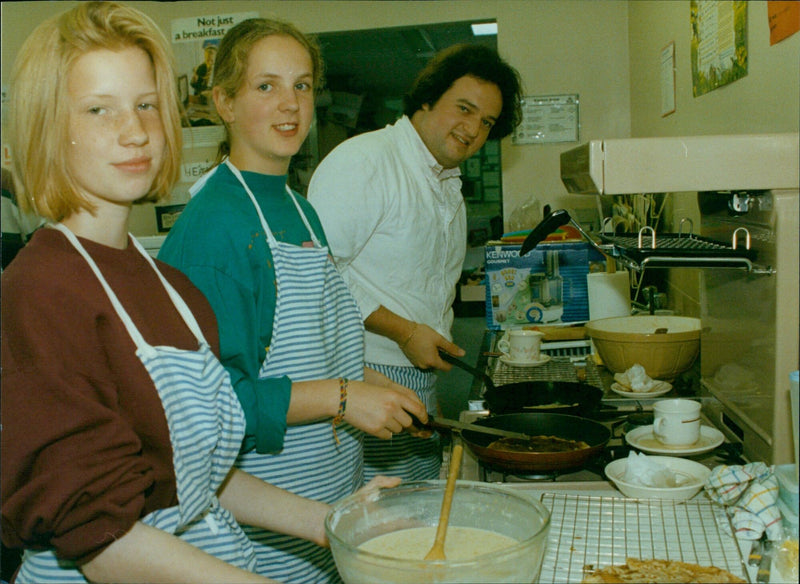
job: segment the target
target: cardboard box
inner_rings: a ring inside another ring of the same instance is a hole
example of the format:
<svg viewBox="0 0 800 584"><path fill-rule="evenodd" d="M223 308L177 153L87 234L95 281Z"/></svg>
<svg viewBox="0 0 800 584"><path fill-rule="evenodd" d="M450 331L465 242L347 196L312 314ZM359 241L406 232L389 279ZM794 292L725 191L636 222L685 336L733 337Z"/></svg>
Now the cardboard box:
<svg viewBox="0 0 800 584"><path fill-rule="evenodd" d="M587 321L589 317L587 275L590 270L590 262L604 262L602 254L584 242L556 243L542 243L523 257L519 256L520 244L494 244L490 242L485 248L486 292L486 311L487 327L492 330L516 328L532 324L554 324Z"/></svg>

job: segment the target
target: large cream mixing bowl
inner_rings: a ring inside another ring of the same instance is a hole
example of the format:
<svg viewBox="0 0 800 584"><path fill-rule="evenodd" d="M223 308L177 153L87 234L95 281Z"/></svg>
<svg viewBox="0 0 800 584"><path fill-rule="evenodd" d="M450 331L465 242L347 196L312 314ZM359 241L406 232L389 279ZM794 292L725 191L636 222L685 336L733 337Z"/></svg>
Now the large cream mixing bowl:
<svg viewBox="0 0 800 584"><path fill-rule="evenodd" d="M636 364L641 365L649 377L660 380L671 380L691 367L700 352L701 322L698 318L674 316L645 315L635 316L614 317L590 321L584 326L604 365L613 373L623 373Z"/></svg>
<svg viewBox="0 0 800 584"><path fill-rule="evenodd" d="M550 513L539 501L500 485L458 480L452 503L445 552L449 559L455 555L448 547L452 528L474 528L509 537L517 541L508 547L464 559L422 560L433 539L424 545L419 560L402 559L359 549L360 545L381 535L421 527L436 529L445 487L445 481L426 481L403 484L395 488L381 489L366 496L357 494L336 503L326 518L325 527L339 573L346 584L415 584L448 582L477 583L517 582L528 583L535 582L540 571L550 523Z"/></svg>

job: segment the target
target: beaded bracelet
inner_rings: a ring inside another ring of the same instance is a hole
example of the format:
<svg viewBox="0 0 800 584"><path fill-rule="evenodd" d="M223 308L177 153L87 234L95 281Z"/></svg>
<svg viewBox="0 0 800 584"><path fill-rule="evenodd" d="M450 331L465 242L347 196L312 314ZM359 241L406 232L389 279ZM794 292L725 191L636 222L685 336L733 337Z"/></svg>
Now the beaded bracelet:
<svg viewBox="0 0 800 584"><path fill-rule="evenodd" d="M341 444L337 435L336 426L344 420L347 398L347 391L349 380L343 377L339 378L340 398L338 413L332 420L332 426L334 438L337 444Z"/></svg>

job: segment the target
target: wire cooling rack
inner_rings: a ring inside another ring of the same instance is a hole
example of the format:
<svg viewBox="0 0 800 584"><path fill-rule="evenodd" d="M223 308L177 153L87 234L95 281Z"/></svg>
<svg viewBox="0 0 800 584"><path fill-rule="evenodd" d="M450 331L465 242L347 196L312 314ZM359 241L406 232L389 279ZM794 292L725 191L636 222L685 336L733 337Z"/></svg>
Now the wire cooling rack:
<svg viewBox="0 0 800 584"><path fill-rule="evenodd" d="M542 503L551 511L551 524L539 581L543 583L579 583L588 570L626 563L628 556L643 559L666 559L722 568L746 580L748 577L740 548L731 528L730 521L723 508L707 500L673 501L653 499L636 499L555 493L546 493L541 496Z"/></svg>

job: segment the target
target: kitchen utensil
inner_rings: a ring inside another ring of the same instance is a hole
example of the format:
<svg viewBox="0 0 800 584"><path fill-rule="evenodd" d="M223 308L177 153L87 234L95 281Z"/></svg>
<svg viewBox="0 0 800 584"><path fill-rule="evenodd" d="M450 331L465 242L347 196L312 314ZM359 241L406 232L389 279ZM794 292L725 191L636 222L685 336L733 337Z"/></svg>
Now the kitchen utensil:
<svg viewBox="0 0 800 584"><path fill-rule="evenodd" d="M698 462L681 458L666 456L651 456L652 460L663 465L675 475L676 483L674 487L651 487L626 481L625 476L627 465L627 459L623 458L612 461L605 468L605 474L608 479L613 482L622 493L629 497L636 498L651 498L677 500L683 500L692 498L701 490L711 472L709 468Z"/></svg>
<svg viewBox="0 0 800 584"><path fill-rule="evenodd" d="M440 350L439 354L442 359L454 365L471 374L483 382L487 390L495 390L494 382L488 374L472 366L458 358Z"/></svg>
<svg viewBox="0 0 800 584"><path fill-rule="evenodd" d="M494 440L487 435L467 430L461 432L463 441L479 460L492 466L514 471L530 472L535 471L552 471L582 466L591 458L601 452L611 437L611 431L604 425L596 421L576 416L548 413L520 413L489 416L474 422L479 425L520 432L534 436L554 436L562 439L586 442L590 447L577 450L564 452L522 452L498 450L487 447Z"/></svg>
<svg viewBox="0 0 800 584"><path fill-rule="evenodd" d="M699 319L687 317L655 315L616 317L591 321L586 324L586 329L604 365L613 373L623 373L636 364L643 366L647 375L653 379L669 381L691 367L699 353L700 345L701 324Z"/></svg>
<svg viewBox="0 0 800 584"><path fill-rule="evenodd" d="M470 373L484 383L485 391L482 397L491 411L495 414L517 413L545 408L548 413L566 413L588 415L599 408L603 393L601 389L586 383L551 381L522 381L496 386L488 374L444 352L439 352L442 358L452 364Z"/></svg>
<svg viewBox="0 0 800 584"><path fill-rule="evenodd" d="M636 428L626 433L625 438L627 443L638 450L650 454L659 454L683 457L709 452L720 446L724 441L724 435L718 429L708 426L702 425L700 429L700 438L695 444L688 447L675 447L662 444L654 435L652 424Z"/></svg>
<svg viewBox="0 0 800 584"><path fill-rule="evenodd" d="M410 561L364 551L358 546L374 537L403 529L435 526L439 517L445 481L408 482L392 488L381 489L366 496L353 495L334 503L325 520L325 528L338 571L346 584L431 584L435 582L465 582L484 583L536 581L542 563L549 527L549 512L536 498L514 491L503 485L458 480L456 484L448 528L462 527L486 530L515 539L520 543L510 547L481 555L472 559L429 561Z"/></svg>
<svg viewBox="0 0 800 584"><path fill-rule="evenodd" d="M513 438L526 440L531 438L529 435L519 432L515 432L494 428L492 428L445 418L432 416L429 415L428 427L437 428L441 428L460 431L469 430L491 435L497 437ZM416 424L414 425L425 427L425 425Z"/></svg>
<svg viewBox="0 0 800 584"><path fill-rule="evenodd" d="M536 226L531 231L522 243L519 253L520 256L523 256L533 249L551 233L563 225L575 223L565 209L553 211ZM583 234L583 229L577 229Z"/></svg>
<svg viewBox="0 0 800 584"><path fill-rule="evenodd" d="M450 464L439 520L434 542L430 550L425 557L425 560L446 560L444 546L451 507L457 479L461 464L463 449L462 444L458 443L454 445L451 453Z"/></svg>

